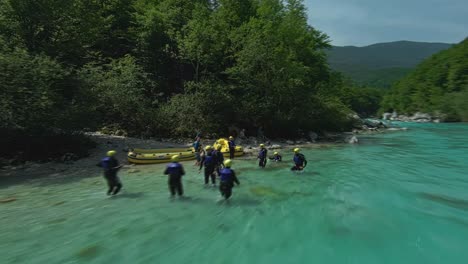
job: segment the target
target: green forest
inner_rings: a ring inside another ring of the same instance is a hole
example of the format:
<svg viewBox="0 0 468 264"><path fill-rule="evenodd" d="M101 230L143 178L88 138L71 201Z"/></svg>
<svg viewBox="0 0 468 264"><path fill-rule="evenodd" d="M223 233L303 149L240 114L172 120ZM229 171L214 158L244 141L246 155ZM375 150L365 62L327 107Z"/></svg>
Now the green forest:
<svg viewBox="0 0 468 264"><path fill-rule="evenodd" d="M414 70L404 78L396 83L382 101L382 111L396 111L400 113L411 114L419 111L433 114L441 118L446 121L468 121L468 39L465 40L451 48L433 55L422 63Z"/></svg>
<svg viewBox="0 0 468 264"><path fill-rule="evenodd" d="M382 94L372 89L360 89L328 67L325 51L330 47L328 35L307 24L306 8L300 0L109 0L0 0L0 127L3 149L1 155L12 155L11 149L17 149L26 159L59 154L76 145L89 146L78 142L85 139L67 137L85 131L119 131L122 135L152 137L192 137L198 131L218 135L226 135L230 126L245 128L252 136L261 127L269 137L292 137L308 131L348 131L353 125L352 113L371 114L378 110ZM36 150L36 156L30 154L32 149Z"/></svg>

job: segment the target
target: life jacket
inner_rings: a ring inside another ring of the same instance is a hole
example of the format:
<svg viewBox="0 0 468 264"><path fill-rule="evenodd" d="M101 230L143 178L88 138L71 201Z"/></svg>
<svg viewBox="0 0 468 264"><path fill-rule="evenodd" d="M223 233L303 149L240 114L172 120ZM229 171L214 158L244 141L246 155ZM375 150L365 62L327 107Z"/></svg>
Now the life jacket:
<svg viewBox="0 0 468 264"><path fill-rule="evenodd" d="M101 160L101 165L104 170L108 171L112 169L114 166L115 168L115 160L111 157L106 157Z"/></svg>
<svg viewBox="0 0 468 264"><path fill-rule="evenodd" d="M267 155L267 150L265 149L261 149L258 156L260 159L265 159Z"/></svg>
<svg viewBox="0 0 468 264"><path fill-rule="evenodd" d="M232 170L228 168L225 168L220 171L220 180L224 182L228 182L232 181L233 172Z"/></svg>
<svg viewBox="0 0 468 264"><path fill-rule="evenodd" d="M294 159L294 163L299 166L302 166L304 162L305 158L304 155L300 154L296 154L298 155L295 155L293 161Z"/></svg>
<svg viewBox="0 0 468 264"><path fill-rule="evenodd" d="M181 175L182 164L174 162L167 165L167 173L170 175Z"/></svg>
<svg viewBox="0 0 468 264"><path fill-rule="evenodd" d="M216 159L214 155L213 154L213 153L210 155L205 156L204 164L206 167L210 167L215 165L216 161Z"/></svg>

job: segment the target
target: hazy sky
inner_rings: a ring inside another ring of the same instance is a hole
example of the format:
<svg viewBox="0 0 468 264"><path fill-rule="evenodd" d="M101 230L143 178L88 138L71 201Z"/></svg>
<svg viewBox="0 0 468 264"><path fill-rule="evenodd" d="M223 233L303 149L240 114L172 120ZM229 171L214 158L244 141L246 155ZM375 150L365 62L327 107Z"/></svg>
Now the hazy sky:
<svg viewBox="0 0 468 264"><path fill-rule="evenodd" d="M305 0L309 15L309 23L316 28L328 34L332 40L332 45L353 45L360 46L383 42L402 40L454 43L459 42L468 36L468 0Z"/></svg>

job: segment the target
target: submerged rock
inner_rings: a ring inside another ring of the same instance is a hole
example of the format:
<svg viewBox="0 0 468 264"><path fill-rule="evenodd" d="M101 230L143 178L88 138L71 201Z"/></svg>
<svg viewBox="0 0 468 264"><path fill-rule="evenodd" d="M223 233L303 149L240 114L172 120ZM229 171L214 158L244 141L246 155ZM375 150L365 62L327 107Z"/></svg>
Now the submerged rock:
<svg viewBox="0 0 468 264"><path fill-rule="evenodd" d="M17 199L13 197L8 197L10 198L6 198L0 199L0 203L8 203L16 201Z"/></svg>
<svg viewBox="0 0 468 264"><path fill-rule="evenodd" d="M98 256L102 248L97 245L91 245L93 246L88 246L84 248L83 248L76 254L79 258L84 259L92 259Z"/></svg>
<svg viewBox="0 0 468 264"><path fill-rule="evenodd" d="M262 186L256 186L258 187L254 187L250 188L251 193L252 193L258 196L264 196L276 198L279 198L285 195L283 192L276 190L270 187Z"/></svg>

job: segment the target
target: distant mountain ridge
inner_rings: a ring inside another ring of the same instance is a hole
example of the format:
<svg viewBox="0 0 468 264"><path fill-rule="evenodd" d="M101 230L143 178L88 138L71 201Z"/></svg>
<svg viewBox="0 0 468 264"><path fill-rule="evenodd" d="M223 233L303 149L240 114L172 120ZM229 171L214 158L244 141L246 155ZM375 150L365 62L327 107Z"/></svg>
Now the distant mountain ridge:
<svg viewBox="0 0 468 264"><path fill-rule="evenodd" d="M358 83L368 85L386 88L390 87L393 82L404 77L408 72L425 59L436 53L450 48L454 44L442 43L434 43L403 41L395 41L397 42L379 43L363 47L349 46L340 47L336 46L332 47L328 52L328 61L332 69L341 72Z"/></svg>

